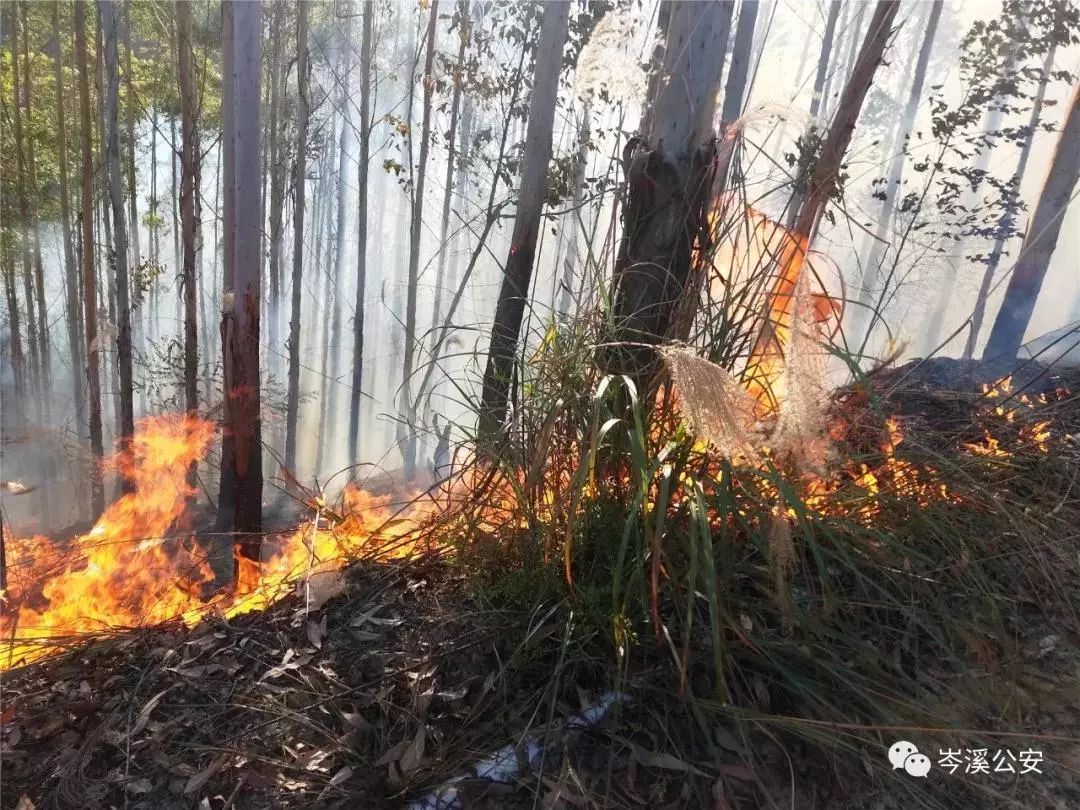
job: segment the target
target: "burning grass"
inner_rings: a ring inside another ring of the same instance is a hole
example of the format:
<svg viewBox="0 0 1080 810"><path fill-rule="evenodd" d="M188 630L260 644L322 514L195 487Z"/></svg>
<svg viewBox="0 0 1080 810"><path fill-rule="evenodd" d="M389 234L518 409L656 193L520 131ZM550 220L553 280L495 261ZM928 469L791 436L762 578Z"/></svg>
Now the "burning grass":
<svg viewBox="0 0 1080 810"><path fill-rule="evenodd" d="M584 763L573 745L546 762L560 770L526 774L520 789L529 795L574 795L586 803L702 805L720 796L731 806L834 806L883 791L926 806L955 807L989 801L1020 806L1038 790L1073 790L1064 775L1080 738L1068 679L1074 668L1077 496L1080 404L1064 385L1020 392L1006 379L981 391L906 390L895 375L875 375L821 400L816 427L784 436L784 416L720 424L736 440L721 453L707 435L710 411L743 415L754 409L724 410L733 389L664 384L643 396L626 378L603 376L587 359L596 343L569 329L547 342L533 359L530 393L506 442L429 495L397 509L390 499L349 488L335 505L305 492L312 519L271 541L262 568L245 589L215 589L207 562L164 538L185 535L186 465L206 449L213 432L202 422L168 418L142 427L129 473L141 476L138 495L118 500L91 531L62 548L41 538L15 540L4 662L19 664L59 651L81 636L166 621L179 635L137 633L14 674L15 702L5 720L5 753L24 751L9 729L26 726L36 742L79 731L42 758L61 779L32 771L60 806L86 772L96 796L162 796L239 791L255 806L319 806L349 799L375 806L435 787L474 759L581 708L591 696L612 688L632 698L618 719L593 737L602 765ZM369 615L354 591L320 605L342 585L335 573L347 558L410 558L394 579L406 603L428 569L414 560L432 550L448 551L425 622L448 631L410 639L357 682L353 659L383 635L384 622L410 622L408 609ZM1048 783L896 780L882 753L899 733L928 747L993 747L1003 734L1041 748L1058 774ZM40 731L46 713L71 717L81 667L115 667L123 680L86 677L97 725L74 718ZM641 792L635 768L657 783L673 768L682 787ZM438 695L457 709L426 713ZM484 673L463 661L484 649ZM626 777L616 788L602 777L605 767ZM506 683L498 711L490 700L496 683ZM68 684L41 697L41 683ZM694 402L717 389L717 402ZM493 717L513 718L500 731Z"/></svg>

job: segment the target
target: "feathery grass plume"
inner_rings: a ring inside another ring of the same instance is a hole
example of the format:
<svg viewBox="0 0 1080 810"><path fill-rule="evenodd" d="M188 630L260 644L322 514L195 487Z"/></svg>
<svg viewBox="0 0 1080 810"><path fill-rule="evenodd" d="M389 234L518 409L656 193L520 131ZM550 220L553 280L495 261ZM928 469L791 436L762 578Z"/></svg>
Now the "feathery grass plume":
<svg viewBox="0 0 1080 810"><path fill-rule="evenodd" d="M604 94L611 100L626 103L640 103L644 100L646 89L646 76L635 46L638 21L629 8L610 10L597 24L582 50L578 61L574 89L575 97L590 102Z"/></svg>
<svg viewBox="0 0 1080 810"><path fill-rule="evenodd" d="M789 461L798 471L821 473L824 469L830 448L826 428L830 388L827 381L827 355L821 344L813 299L809 287L809 274L803 272L793 293L791 324L784 356L783 372L778 382L780 399L779 416L770 443L779 458Z"/></svg>
<svg viewBox="0 0 1080 810"><path fill-rule="evenodd" d="M754 454L760 444L754 429L755 400L729 371L697 355L688 347L668 345L658 350L668 368L679 397L683 413L698 438L709 442L723 455L729 458L746 457Z"/></svg>

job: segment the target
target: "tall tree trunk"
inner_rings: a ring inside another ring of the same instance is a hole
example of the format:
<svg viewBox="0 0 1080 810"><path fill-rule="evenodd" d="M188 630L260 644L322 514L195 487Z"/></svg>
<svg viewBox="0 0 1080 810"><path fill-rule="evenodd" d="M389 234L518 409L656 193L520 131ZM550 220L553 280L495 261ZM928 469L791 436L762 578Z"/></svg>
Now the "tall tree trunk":
<svg viewBox="0 0 1080 810"><path fill-rule="evenodd" d="M1006 365L1015 361L1027 330L1060 233L1066 210L1080 174L1080 82L1074 88L1067 115L1051 163L1047 178L1029 223L1021 254L1014 268L983 354L984 362Z"/></svg>
<svg viewBox="0 0 1080 810"><path fill-rule="evenodd" d="M134 128L136 101L133 84L131 33L131 6L125 6L125 16L123 29L125 58L125 81L127 97L126 110L127 160L126 166L129 191L128 205L130 250L130 267L135 271L141 265L136 164L136 142Z"/></svg>
<svg viewBox="0 0 1080 810"><path fill-rule="evenodd" d="M105 55L108 89L106 105L107 131L107 182L112 208L114 231L114 259L116 268L117 324L118 331L117 360L120 387L119 398L118 446L122 452L127 452L134 433L132 371L132 358L128 271L128 253L119 144L119 101L118 12L112 0L98 0L105 41ZM122 477L123 491L132 491L134 485L128 478Z"/></svg>
<svg viewBox="0 0 1080 810"><path fill-rule="evenodd" d="M831 58L835 37L835 32L840 10L842 5L841 0L831 0L819 57L811 101L810 114L811 118L817 117L825 102L825 86L828 80Z"/></svg>
<svg viewBox="0 0 1080 810"><path fill-rule="evenodd" d="M269 232L270 239L269 258L269 280L270 284L268 321L268 362L273 367L280 366L277 361L280 341L278 325L278 312L280 304L280 282L281 270L284 192L284 164L281 158L279 140L281 127L280 116L280 101L283 71L282 66L282 54L284 47L282 32L282 18L285 12L283 4L272 3L272 10L269 119L268 123L270 191Z"/></svg>
<svg viewBox="0 0 1080 810"><path fill-rule="evenodd" d="M671 3L663 61L650 98L646 103L644 141L628 152L627 189L623 234L615 269L614 316L618 338L634 343L656 343L668 337L675 325L676 308L691 277L693 246L704 227L716 140L712 129L716 96L725 55L726 32L730 26L731 3L700 3L684 1ZM637 349L612 349L601 361L610 370L633 375L641 382L651 373L653 354Z"/></svg>
<svg viewBox="0 0 1080 810"><path fill-rule="evenodd" d="M318 434L320 438L316 443L315 473L321 473L329 433L328 420L331 399L334 395L334 381L327 370L331 368L331 349L334 333L332 313L330 319L324 316L320 318L322 326L320 343L322 350L319 366L320 388ZM323 313L333 310L336 287L331 275L337 267L336 253L337 243L334 229L337 209L344 198L340 191L342 184L339 172L333 172L333 180L338 190L338 194L329 194L325 200L325 250L327 254L324 271L319 276L321 287L315 298L323 303ZM332 165L334 153L327 149L328 165ZM340 168L342 164L340 148L337 154ZM342 129L348 128L343 114ZM330 144L340 143L337 138L331 138ZM346 136L343 131L339 137Z"/></svg>
<svg viewBox="0 0 1080 810"><path fill-rule="evenodd" d="M15 261L13 250L4 250L3 261L4 286L9 317L10 345L14 387L14 407L9 409L19 414L20 420L25 414L26 400L26 372L20 325L19 305L15 277ZM78 380L77 367L72 371Z"/></svg>
<svg viewBox="0 0 1080 810"><path fill-rule="evenodd" d="M740 5L739 15L732 50L731 61L725 87L721 119L726 124L730 124L741 116L752 54L754 35L759 4L757 0L744 0Z"/></svg>
<svg viewBox="0 0 1080 810"><path fill-rule="evenodd" d="M435 79L433 72L438 5L438 0L431 0L427 30L423 80L423 96L420 151L413 200L410 230L410 247L407 288L402 396L405 411L407 435L404 447L404 476L406 481L413 481L415 477L417 439L416 410L412 395L413 375L416 347L416 320L418 276L427 164L430 148L431 110Z"/></svg>
<svg viewBox="0 0 1080 810"><path fill-rule="evenodd" d="M456 66L453 76L453 88L451 102L447 149L448 155L440 229L439 252L431 327L432 336L442 316L442 299L446 282L446 269L450 252L448 240L450 212L454 191L454 172L458 164L457 153L457 137L465 72L465 56L470 33L469 21L469 0L459 0L459 46Z"/></svg>
<svg viewBox="0 0 1080 810"><path fill-rule="evenodd" d="M93 123L90 111L90 99L86 34L87 27L84 2L76 2L74 22L80 110L82 172L82 240L84 320L86 332L90 440L93 459L91 471L91 517L96 519L104 509L104 495L101 464L103 453L99 353L97 342L97 300L93 244L94 176L93 153L91 136Z"/></svg>
<svg viewBox="0 0 1080 810"><path fill-rule="evenodd" d="M236 573L238 589L251 588L260 557L262 522L262 467L259 351L261 245L262 208L260 204L260 99L261 3L228 1L223 3L225 23L224 34L229 43L223 55L227 102L223 147L231 154L225 170L232 187L226 194L225 209L226 230L230 251L225 254L227 282L225 292L223 341L227 428L233 439L233 530L236 534Z"/></svg>
<svg viewBox="0 0 1080 810"><path fill-rule="evenodd" d="M840 0L831 0L817 65L810 108L810 124L803 138L811 137L817 129L816 119L821 111L826 90L825 87L834 44L835 32L841 6ZM795 186L787 209L786 226L788 230L793 230L804 200L804 192L802 188L808 178L799 175L795 181ZM810 168L800 165L799 170L808 172Z"/></svg>
<svg viewBox="0 0 1080 810"><path fill-rule="evenodd" d="M18 7L13 7L11 15L12 23L11 41L14 102L12 109L13 130L18 168L16 179L17 194L19 199L20 237L24 291L26 301L27 341L30 353L30 369L31 387L36 392L33 396L35 411L39 419L41 415L41 382L40 347L35 313L33 283L33 264L30 227L31 223L30 196L35 190L26 188L29 182L22 123L23 111L20 70L20 16Z"/></svg>
<svg viewBox="0 0 1080 810"><path fill-rule="evenodd" d="M1013 183L1005 203L1005 209L999 220L994 246L989 255L972 314L970 328L962 358L968 360L973 357L984 318L986 304L1005 246L1005 241L1013 231L1017 207L1020 203L1020 194L1035 134L1038 127L1047 85L1051 79L1051 72L1056 52L1057 42L1052 40L1045 56L1038 88L1032 104L1030 116L1013 179ZM1063 2L1060 8L1066 8Z"/></svg>
<svg viewBox="0 0 1080 810"><path fill-rule="evenodd" d="M35 147L35 139L32 135L25 140L31 222L31 230L34 259L34 284L36 297L38 348L41 366L42 401L46 424L51 422L52 383L51 378L51 358L48 311L44 285L44 275L37 201L37 185ZM32 76L29 43L29 30L27 14L28 3L23 0L22 5L24 58L23 62L24 78L24 98L26 121L31 123Z"/></svg>
<svg viewBox="0 0 1080 810"><path fill-rule="evenodd" d="M330 326L330 377L327 390L326 419L331 433L320 433L320 442L337 436L337 410L340 397L341 365L341 339L343 310L342 291L344 280L344 263L346 255L346 248L348 205L348 183L349 153L352 141L351 92L350 86L352 69L351 48L351 16L345 20L341 61L342 91L341 98L343 121L341 133L338 172L337 228L334 268L331 283L333 298Z"/></svg>
<svg viewBox="0 0 1080 810"><path fill-rule="evenodd" d="M374 4L364 3L362 39L361 43L360 134L358 161L358 205L357 272L353 322L353 361L351 382L348 444L350 464L356 465L359 460L359 428L362 393L368 232L368 186L371 140L371 86ZM293 305L298 312L298 301Z"/></svg>
<svg viewBox="0 0 1080 810"><path fill-rule="evenodd" d="M852 334L858 337L868 316L872 319L861 342L864 347L879 317L879 312L870 313L873 306L872 300L880 282L880 266L884 256L887 232L897 207L897 201L901 194L903 171L907 154L907 141L914 125L943 6L943 0L934 0L931 4L906 104L895 135L889 171L884 191L886 198L880 215L873 245L864 272L857 306L854 310L852 320ZM883 294L878 301L883 303L885 299Z"/></svg>
<svg viewBox="0 0 1080 810"><path fill-rule="evenodd" d="M183 254L182 275L184 310L184 376L185 410L191 417L198 411L198 364L196 286L197 233L196 204L200 181L200 145L196 119L200 105L197 83L194 75L191 3L178 1L175 5L177 26L178 65L182 123L181 182L180 194ZM196 464L193 460L189 468L188 483L195 484Z"/></svg>
<svg viewBox="0 0 1080 810"><path fill-rule="evenodd" d="M58 155L62 238L65 266L66 308L65 315L72 369L72 381L76 423L81 434L86 421L86 405L81 373L83 363L79 327L78 269L75 263L69 193L69 177L64 89L63 53L60 24L60 0L54 0L52 11L53 36L57 43L54 53L54 62Z"/></svg>
<svg viewBox="0 0 1080 810"><path fill-rule="evenodd" d="M757 390L763 403L767 402L778 373L792 314L794 294L803 269L810 241L829 201L835 192L843 159L853 134L864 101L886 49L900 0L878 0L854 70L843 91L836 112L811 171L806 195L795 217L793 232L784 245L779 260L779 274L768 296L763 324L748 362L745 374Z"/></svg>
<svg viewBox="0 0 1080 810"><path fill-rule="evenodd" d="M296 475L296 438L300 372L300 339L304 234L308 113L308 76L307 45L308 5L300 2L297 6L297 79L298 85L296 151L294 171L294 236L291 293L290 328L288 343L288 366L285 465L292 475ZM365 173L366 143L361 151L361 172ZM365 216L365 200L361 183L361 222ZM363 127L367 119L366 102L362 101ZM367 18L372 12L365 10L365 36L369 35ZM363 255L363 240L359 247Z"/></svg>
<svg viewBox="0 0 1080 810"><path fill-rule="evenodd" d="M574 280L577 258L579 232L585 228L585 223L581 213L583 208L585 179L588 161L588 148L591 135L590 128L591 111L589 105L585 103L580 114L580 123L578 131L578 151L576 157L573 178L572 201L569 222L570 233L563 263L563 271L560 287L558 310L560 316L565 319L569 317L573 299Z"/></svg>
<svg viewBox="0 0 1080 810"><path fill-rule="evenodd" d="M547 175L551 152L559 73L568 32L570 3L546 3L544 9L536 55L533 90L531 99L514 228L497 306L484 378L480 414L480 434L492 438L500 431L504 423L520 333L534 263L541 217L547 194Z"/></svg>

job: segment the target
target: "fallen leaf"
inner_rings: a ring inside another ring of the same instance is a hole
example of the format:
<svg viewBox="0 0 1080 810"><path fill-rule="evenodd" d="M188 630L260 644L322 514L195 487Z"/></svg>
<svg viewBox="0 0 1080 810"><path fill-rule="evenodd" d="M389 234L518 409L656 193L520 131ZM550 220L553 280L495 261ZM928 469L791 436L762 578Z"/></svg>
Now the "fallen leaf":
<svg viewBox="0 0 1080 810"><path fill-rule="evenodd" d="M25 793L19 799L17 804L14 810L36 810L36 806Z"/></svg>
<svg viewBox="0 0 1080 810"><path fill-rule="evenodd" d="M317 610L322 607L325 603L342 592L346 589L346 581L341 571L323 571L314 573L308 578L307 582L298 583L297 591L305 600L305 606L308 611Z"/></svg>
<svg viewBox="0 0 1080 810"><path fill-rule="evenodd" d="M352 775L352 768L346 765L337 772L329 781L328 786L336 786L348 780Z"/></svg>
<svg viewBox="0 0 1080 810"><path fill-rule="evenodd" d="M375 766L384 766L399 759L407 746L409 745L409 741L402 740L384 752L376 762Z"/></svg>
<svg viewBox="0 0 1080 810"><path fill-rule="evenodd" d="M140 712L134 724L128 734L128 738L132 738L141 732L147 726L152 712L167 692L171 690L174 686L170 685L149 699Z"/></svg>
<svg viewBox="0 0 1080 810"><path fill-rule="evenodd" d="M307 637L311 644L317 649L321 649L322 645L322 641L326 631L327 623L327 617L324 615L319 623L311 621L307 622Z"/></svg>
<svg viewBox="0 0 1080 810"><path fill-rule="evenodd" d="M403 773L407 775L417 769L423 757L426 743L426 726L421 726L413 740L402 755L400 762L400 766Z"/></svg>
<svg viewBox="0 0 1080 810"><path fill-rule="evenodd" d="M191 795L201 789L225 764L229 754L222 754L213 760L206 768L191 776L185 785L183 792L186 795Z"/></svg>
<svg viewBox="0 0 1080 810"><path fill-rule="evenodd" d="M148 793L152 788L150 780L146 778L140 778L128 782L125 787L126 792L136 796Z"/></svg>

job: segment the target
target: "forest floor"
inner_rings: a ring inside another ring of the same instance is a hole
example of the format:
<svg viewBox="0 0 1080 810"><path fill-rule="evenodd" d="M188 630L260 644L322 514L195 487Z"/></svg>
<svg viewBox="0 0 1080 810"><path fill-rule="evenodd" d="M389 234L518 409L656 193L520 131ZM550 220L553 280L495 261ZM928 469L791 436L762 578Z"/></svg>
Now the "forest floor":
<svg viewBox="0 0 1080 810"><path fill-rule="evenodd" d="M378 807L453 808L850 808L967 807L1071 808L1080 806L1080 625L1073 609L1077 579L1068 579L1067 592L1035 599L1019 581L999 586L1011 638L972 637L963 670L929 658L893 668L910 681L913 706L908 725L877 724L854 706L829 715L820 705L845 700L845 677L812 683L820 703L805 707L784 696L782 672L755 674L749 665L733 671L740 698L726 705L698 697L715 691L705 666L680 673L667 646L639 638L625 672L615 672L610 637L570 599L492 599L463 566L443 557L354 564L326 599L289 597L261 613L136 630L95 641L2 676L2 808L128 808L132 810ZM875 384L892 389L892 401L913 426L925 418L950 435L969 424L971 381L954 385L965 370L937 363L887 372ZM887 748L901 738L919 743L936 764L940 747L1040 749L1041 773L950 774L936 765L926 780L889 769ZM731 641L734 660L761 649L818 643L740 614L742 629ZM884 659L904 657L937 628L908 626L902 644L870 624L855 628ZM1075 396L1055 415L1071 443L1080 413ZM1045 501L1013 470L1008 485L1040 511ZM1080 565L1077 536L1043 538ZM1034 390L1062 384L1036 372L1028 380ZM867 661L850 660L852 683L863 677ZM907 442L934 442L930 426ZM879 684L891 703L895 683ZM1038 565L1060 565L1051 552ZM956 593L958 613L970 594Z"/></svg>

